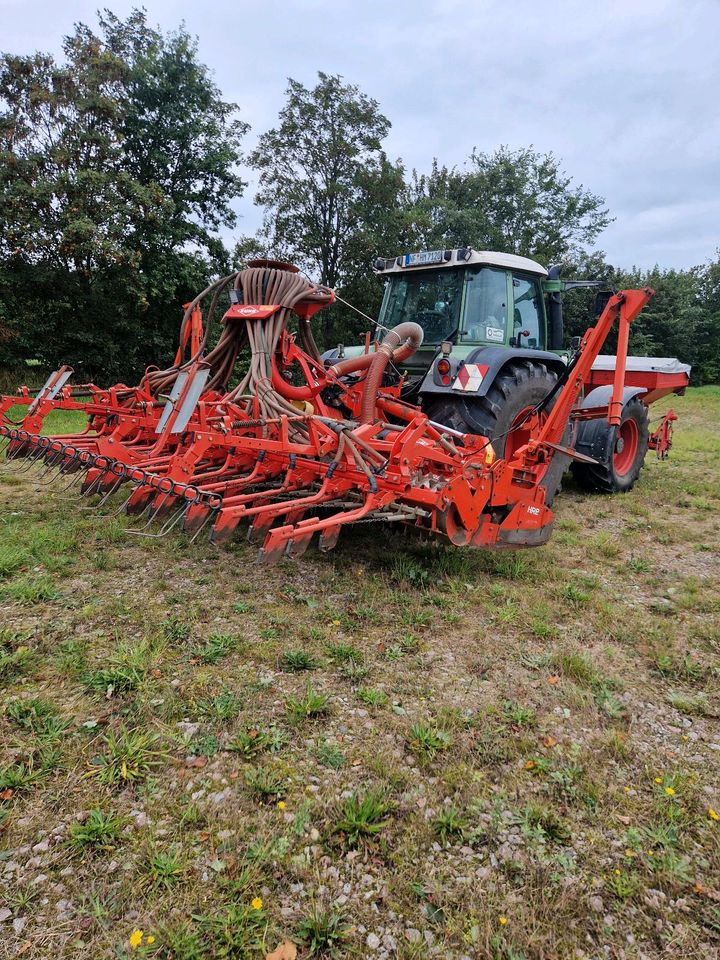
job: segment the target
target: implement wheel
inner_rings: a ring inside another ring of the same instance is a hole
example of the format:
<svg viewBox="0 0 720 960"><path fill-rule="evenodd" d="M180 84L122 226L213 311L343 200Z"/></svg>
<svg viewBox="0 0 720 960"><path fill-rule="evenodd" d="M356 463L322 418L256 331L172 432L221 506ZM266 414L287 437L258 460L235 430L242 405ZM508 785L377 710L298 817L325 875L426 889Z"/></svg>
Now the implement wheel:
<svg viewBox="0 0 720 960"><path fill-rule="evenodd" d="M631 489L639 477L648 448L649 429L647 408L636 396L626 402L622 410L621 423L617 426L610 426L604 418L584 422L580 428L576 445L576 449L598 461L597 465L573 462L572 471L575 478L586 489L607 493L626 492Z"/></svg>
<svg viewBox="0 0 720 960"><path fill-rule="evenodd" d="M462 432L485 436L490 439L497 457L508 459L528 441L531 430L544 422L547 413L531 414L532 410L549 392L557 381L557 374L541 362L529 360L517 360L506 365L482 398L472 398L450 393L429 401L426 412L432 420ZM568 464L568 458L556 453L540 484L545 488L545 504L550 506L561 485L561 481ZM562 444L572 447L572 429L569 424Z"/></svg>

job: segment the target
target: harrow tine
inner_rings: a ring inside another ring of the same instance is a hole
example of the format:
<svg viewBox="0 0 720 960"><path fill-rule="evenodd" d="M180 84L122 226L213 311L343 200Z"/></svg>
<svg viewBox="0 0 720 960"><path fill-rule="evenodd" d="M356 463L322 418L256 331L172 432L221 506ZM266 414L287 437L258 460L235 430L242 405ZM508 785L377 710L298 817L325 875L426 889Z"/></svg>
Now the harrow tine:
<svg viewBox="0 0 720 960"><path fill-rule="evenodd" d="M41 448L35 447L23 460L22 464L13 471L18 475L29 473L33 467L43 456L45 451Z"/></svg>
<svg viewBox="0 0 720 960"><path fill-rule="evenodd" d="M86 475L86 472L77 471L73 473L72 472L70 481L63 486L57 489L61 492L65 492L82 481ZM66 502L78 502L86 496L82 493L78 496L62 497L58 498ZM61 469L61 475L65 475Z"/></svg>
<svg viewBox="0 0 720 960"><path fill-rule="evenodd" d="M120 475L113 486L109 488L98 503L94 505L93 510L102 507L108 500L120 487L126 478Z"/></svg>
<svg viewBox="0 0 720 960"><path fill-rule="evenodd" d="M46 468L34 482L43 485L48 485L56 480L60 472L59 468L57 473L52 472L59 465L63 458L64 454L64 445L58 450L53 452L49 450L46 456ZM44 479L48 474L52 474L48 480Z"/></svg>
<svg viewBox="0 0 720 960"><path fill-rule="evenodd" d="M154 536L145 534L144 531L150 526L157 516L157 512L160 508L160 507L171 494L170 492L163 494L160 505L153 511L151 511L149 518L143 527L139 528L128 528L126 532L131 533L135 535Z"/></svg>
<svg viewBox="0 0 720 960"><path fill-rule="evenodd" d="M209 508L205 517L196 529L189 542L191 544L193 544L199 536L202 531L213 517L219 512L220 508Z"/></svg>
<svg viewBox="0 0 720 960"><path fill-rule="evenodd" d="M24 460L23 454L27 448L28 444L28 440L21 441L18 439L7 438L9 439L8 448L9 451L6 457L6 464L14 461L17 459ZM13 449L12 447L13 443L17 444ZM17 468L12 468L13 472Z"/></svg>
<svg viewBox="0 0 720 960"><path fill-rule="evenodd" d="M128 496L121 504L112 516L118 516L122 514L126 509L134 493L137 488L133 488Z"/></svg>
<svg viewBox="0 0 720 960"><path fill-rule="evenodd" d="M83 489L79 499L88 499L95 494L100 492L99 487L103 474L102 472L98 471L97 475L84 490ZM87 511L95 509L95 505L87 507L83 507L80 509ZM86 481L89 472L88 470L85 475Z"/></svg>
<svg viewBox="0 0 720 960"><path fill-rule="evenodd" d="M125 532L151 539L158 539L166 536L179 522L187 510L187 504L183 503L169 519L165 521L158 533L146 533L145 530L150 523L155 519L156 511L150 518L145 526L140 529L127 529Z"/></svg>

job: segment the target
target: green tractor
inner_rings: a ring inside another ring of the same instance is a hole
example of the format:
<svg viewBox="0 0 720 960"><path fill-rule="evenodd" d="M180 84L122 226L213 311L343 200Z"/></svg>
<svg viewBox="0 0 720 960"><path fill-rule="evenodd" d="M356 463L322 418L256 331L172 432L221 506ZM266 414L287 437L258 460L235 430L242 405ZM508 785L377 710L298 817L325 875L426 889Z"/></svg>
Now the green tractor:
<svg viewBox="0 0 720 960"><path fill-rule="evenodd" d="M403 397L421 406L431 420L453 430L490 437L497 456L507 458L528 439L532 425L552 407L552 399L544 403L566 370L571 353L564 345L561 293L569 289L602 286L599 281L562 281L559 266L548 269L526 257L464 248L418 252L375 261L375 273L386 282L376 336L404 321L415 321L424 331L423 345L396 373L405 375ZM573 472L583 486L605 492L628 491L636 481L647 451L649 436L647 401L648 374L677 372L679 383L686 383L689 367L667 358L628 358L627 371L638 371L638 385L632 385L632 376L626 377L622 423L616 428L603 419L570 421L564 443L596 462L572 461ZM586 385L583 406L597 407L609 401L614 357L598 357L598 377ZM547 504L552 502L570 458L557 455L545 479ZM328 363L362 352L361 347L347 349L341 345L322 357Z"/></svg>

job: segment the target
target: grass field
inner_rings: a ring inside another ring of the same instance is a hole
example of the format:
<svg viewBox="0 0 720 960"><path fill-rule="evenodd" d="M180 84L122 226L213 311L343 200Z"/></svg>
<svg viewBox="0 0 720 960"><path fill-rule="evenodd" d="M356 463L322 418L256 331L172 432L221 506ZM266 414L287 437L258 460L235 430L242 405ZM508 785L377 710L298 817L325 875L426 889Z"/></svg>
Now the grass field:
<svg viewBox="0 0 720 960"><path fill-rule="evenodd" d="M649 460L638 487L614 498L584 495L569 482L558 501L556 532L549 546L525 553L467 553L380 526L360 526L342 537L336 552L262 570L244 540L223 553L179 535L153 541L125 533L132 522L108 504L98 512L0 466L0 957L717 958L720 949L720 388L699 388L673 403L680 416L671 461Z"/></svg>

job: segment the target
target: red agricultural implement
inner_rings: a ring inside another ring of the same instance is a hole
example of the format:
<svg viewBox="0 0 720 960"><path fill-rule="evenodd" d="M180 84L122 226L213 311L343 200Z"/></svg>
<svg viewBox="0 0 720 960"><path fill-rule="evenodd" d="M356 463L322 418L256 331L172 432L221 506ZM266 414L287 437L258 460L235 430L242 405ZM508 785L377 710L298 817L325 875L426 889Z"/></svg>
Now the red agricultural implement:
<svg viewBox="0 0 720 960"><path fill-rule="evenodd" d="M551 502L568 461L603 478L611 464L622 475L624 461L634 461L640 444L667 454L673 413L667 415L651 438L628 406L684 389L688 370L677 379L659 369L635 370L626 365L629 326L653 294L650 289L622 291L611 296L596 322L558 369L519 352L496 375L500 390L509 368L525 387L525 403L506 428L490 436L457 427L457 419L436 416L426 397L411 403L402 367L423 344L423 326L404 320L352 357L321 359L311 331L311 316L334 301L333 291L304 280L292 266L270 261L258 261L212 285L185 308L176 363L166 370L148 369L137 387L72 385L68 366L54 372L34 398L23 387L16 396L0 397L0 436L6 440L6 459L22 471L40 465L39 483L58 477L64 486L105 501L124 487L127 513L148 515L141 534L159 536L179 526L194 537L207 527L215 544L227 542L244 523L264 562L301 555L317 533L321 550L333 548L344 525L365 520L403 521L464 547L520 546L544 544L552 530ZM444 403L456 399L472 379L483 378L482 365L453 361L444 341L432 363L452 373ZM46 415L57 410L78 410L87 416L87 428L80 434L49 436L41 434ZM595 363L614 323L618 331L618 355L610 371ZM216 347L208 349L208 334L222 295L231 298ZM604 402L587 403L600 389ZM150 533L152 520L160 522L159 533Z"/></svg>

